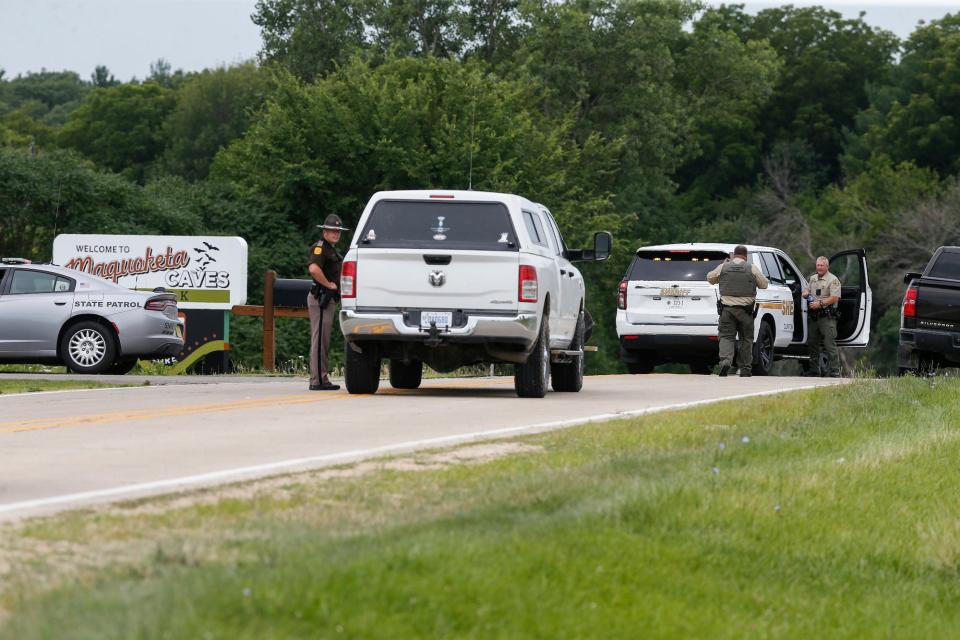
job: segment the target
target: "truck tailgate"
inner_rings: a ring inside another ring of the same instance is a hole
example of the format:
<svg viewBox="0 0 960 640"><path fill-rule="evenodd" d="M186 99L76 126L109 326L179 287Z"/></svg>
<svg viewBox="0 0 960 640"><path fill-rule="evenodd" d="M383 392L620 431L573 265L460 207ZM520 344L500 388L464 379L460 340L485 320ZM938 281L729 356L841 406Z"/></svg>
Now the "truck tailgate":
<svg viewBox="0 0 960 640"><path fill-rule="evenodd" d="M471 250L428 251L417 249L361 248L357 254L357 308L406 308L454 310L518 311L518 280L519 256L518 252Z"/></svg>

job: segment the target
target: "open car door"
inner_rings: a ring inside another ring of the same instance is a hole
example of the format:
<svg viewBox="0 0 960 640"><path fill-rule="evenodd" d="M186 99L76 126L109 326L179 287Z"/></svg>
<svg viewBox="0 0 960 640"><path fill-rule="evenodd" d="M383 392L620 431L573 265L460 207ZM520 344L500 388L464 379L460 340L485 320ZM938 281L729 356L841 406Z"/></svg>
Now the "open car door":
<svg viewBox="0 0 960 640"><path fill-rule="evenodd" d="M865 347L869 341L872 303L872 293L869 285L865 250L860 249L841 252L830 257L830 271L841 280L841 299L839 303L840 315L837 326L837 345L847 347Z"/></svg>

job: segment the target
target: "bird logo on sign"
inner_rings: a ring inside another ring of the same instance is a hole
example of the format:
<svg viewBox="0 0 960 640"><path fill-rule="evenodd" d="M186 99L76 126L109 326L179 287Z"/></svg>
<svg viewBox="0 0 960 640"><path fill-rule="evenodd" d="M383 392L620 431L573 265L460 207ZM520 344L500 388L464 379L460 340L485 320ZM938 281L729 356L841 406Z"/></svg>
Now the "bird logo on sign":
<svg viewBox="0 0 960 640"><path fill-rule="evenodd" d="M445 285L446 277L444 272L439 270L435 270L430 273L428 277L429 283L434 287L439 287Z"/></svg>

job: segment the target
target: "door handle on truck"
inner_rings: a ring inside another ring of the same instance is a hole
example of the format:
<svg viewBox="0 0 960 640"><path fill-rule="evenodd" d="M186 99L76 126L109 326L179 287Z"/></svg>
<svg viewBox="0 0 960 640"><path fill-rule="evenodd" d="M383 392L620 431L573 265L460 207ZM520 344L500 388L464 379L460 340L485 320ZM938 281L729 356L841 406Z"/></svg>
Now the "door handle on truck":
<svg viewBox="0 0 960 640"><path fill-rule="evenodd" d="M430 255L424 254L423 258L426 264L431 265L446 265L450 264L452 256L448 255Z"/></svg>

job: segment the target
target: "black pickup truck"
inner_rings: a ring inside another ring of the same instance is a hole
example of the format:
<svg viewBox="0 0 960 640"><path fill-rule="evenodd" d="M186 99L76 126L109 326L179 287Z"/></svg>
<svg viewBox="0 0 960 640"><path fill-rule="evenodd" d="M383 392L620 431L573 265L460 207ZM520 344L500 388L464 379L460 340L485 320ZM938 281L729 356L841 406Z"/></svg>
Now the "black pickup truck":
<svg viewBox="0 0 960 640"><path fill-rule="evenodd" d="M927 373L939 367L960 367L960 246L939 247L922 273L907 273L903 280L908 286L902 303L900 336L898 355L898 369L901 374L912 372Z"/></svg>

